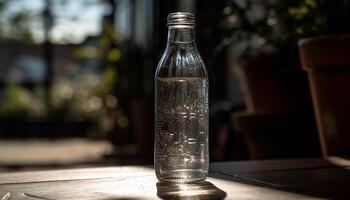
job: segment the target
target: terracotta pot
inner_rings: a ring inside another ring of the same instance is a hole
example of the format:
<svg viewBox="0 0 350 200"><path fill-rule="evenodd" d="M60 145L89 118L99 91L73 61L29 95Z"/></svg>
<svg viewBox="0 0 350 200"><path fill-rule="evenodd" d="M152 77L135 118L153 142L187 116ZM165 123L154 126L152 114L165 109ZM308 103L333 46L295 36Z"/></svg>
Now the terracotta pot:
<svg viewBox="0 0 350 200"><path fill-rule="evenodd" d="M289 158L312 157L317 157L321 155L320 146L318 140L316 127L314 122L310 121L310 117L295 115L282 115L260 114L240 113L234 117L234 124L238 132L242 134L248 148L250 159L272 159Z"/></svg>
<svg viewBox="0 0 350 200"><path fill-rule="evenodd" d="M242 83L244 90L245 102L248 112L253 113L273 113L277 114L282 113L303 113L307 112L312 113L311 99L310 99L306 73L300 69L296 68L289 69L281 65L276 57L269 57L265 56L252 59L248 59L240 60L237 65L242 78Z"/></svg>
<svg viewBox="0 0 350 200"><path fill-rule="evenodd" d="M324 156L335 155L350 155L350 93L347 88L350 86L350 36L335 36L331 37L320 37L300 40L299 44L299 48L302 66L308 73L309 80L312 97L320 138L323 154Z"/></svg>

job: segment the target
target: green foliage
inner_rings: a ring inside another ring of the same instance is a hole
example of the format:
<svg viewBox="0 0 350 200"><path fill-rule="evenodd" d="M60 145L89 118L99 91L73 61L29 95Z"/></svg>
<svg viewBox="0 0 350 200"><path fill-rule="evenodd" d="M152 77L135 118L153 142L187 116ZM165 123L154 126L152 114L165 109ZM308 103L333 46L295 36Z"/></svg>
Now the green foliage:
<svg viewBox="0 0 350 200"><path fill-rule="evenodd" d="M0 105L0 115L4 117L14 118L18 118L23 119L31 117L41 117L46 115L46 108L44 103L40 97L42 93L40 93L40 87L37 88L32 92L22 87L15 84L11 84L5 88L4 93L4 98Z"/></svg>
<svg viewBox="0 0 350 200"><path fill-rule="evenodd" d="M61 78L55 78L49 88L49 97L45 96L45 88L39 85L33 89L26 88L17 84L11 84L6 87L0 103L0 116L6 118L15 118L23 120L43 120L74 121L88 121L95 125L95 132L101 133L105 133L112 130L117 126L123 127L128 126L128 119L119 108L116 87L118 83L120 61L122 57L121 49L117 45L121 38L115 27L109 22L103 24L103 31L97 45L83 46L76 49L74 56L78 62L93 59L102 66L102 72L90 71L81 66L73 76ZM33 22L41 22L42 12L37 15L28 10L22 10L5 16L4 14L8 6L16 1L4 0L0 0L0 38L9 38L25 42L35 42L33 35ZM87 6L100 1L97 0L89 0L85 2ZM61 0L57 2L63 6L67 4L68 0Z"/></svg>
<svg viewBox="0 0 350 200"><path fill-rule="evenodd" d="M38 86L31 90L16 84L10 84L5 88L3 98L0 104L0 117L7 118L25 120L37 120L48 119L56 121L88 121L95 125L95 131L99 133L104 133L111 130L119 117L125 118L118 109L118 99L111 93L116 79L116 74L110 70L106 70L101 76L87 71L82 71L76 76L72 78L62 78L54 81L50 91L50 102L47 104L44 93L44 87Z"/></svg>
<svg viewBox="0 0 350 200"><path fill-rule="evenodd" d="M223 20L222 27L226 33L226 37L230 39L232 46L237 57L248 57L257 56L262 54L273 55L278 55L283 60L290 62L291 65L295 65L298 61L297 42L300 38L308 37L318 35L324 31L324 25L325 21L319 1L313 0L277 1L258 1L246 0L239 4L235 0L223 10Z"/></svg>
<svg viewBox="0 0 350 200"><path fill-rule="evenodd" d="M34 35L34 26L32 26L40 20L33 11L26 9L11 10L14 4L19 4L21 1L11 0L0 0L0 39L4 39L9 38L17 40L28 43L35 42Z"/></svg>
<svg viewBox="0 0 350 200"><path fill-rule="evenodd" d="M31 11L24 10L23 11L16 13L9 18L9 22L12 26L12 27L9 34L10 34L10 37L15 39L27 42L32 42L34 41L33 37L31 21L33 20L32 15L30 12Z"/></svg>

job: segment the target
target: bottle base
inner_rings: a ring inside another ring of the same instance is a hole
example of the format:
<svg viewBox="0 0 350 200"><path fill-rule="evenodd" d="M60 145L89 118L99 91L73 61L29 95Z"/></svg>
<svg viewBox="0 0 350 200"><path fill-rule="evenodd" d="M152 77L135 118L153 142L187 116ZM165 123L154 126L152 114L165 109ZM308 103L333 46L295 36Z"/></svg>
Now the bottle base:
<svg viewBox="0 0 350 200"><path fill-rule="evenodd" d="M207 171L199 170L179 169L181 170L176 170L165 172L160 173L162 174L157 174L157 179L161 182L181 183L190 183L194 182L203 181L207 178Z"/></svg>

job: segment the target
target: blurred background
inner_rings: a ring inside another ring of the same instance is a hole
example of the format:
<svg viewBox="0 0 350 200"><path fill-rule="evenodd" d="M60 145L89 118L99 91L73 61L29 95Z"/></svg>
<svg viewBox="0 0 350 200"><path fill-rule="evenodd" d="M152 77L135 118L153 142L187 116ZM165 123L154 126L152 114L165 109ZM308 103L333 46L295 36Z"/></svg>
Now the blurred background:
<svg viewBox="0 0 350 200"><path fill-rule="evenodd" d="M11 170L90 165L152 164L153 160L154 73L158 62L165 48L167 35L166 17L172 11L187 11L195 13L197 21L196 38L199 50L208 68L210 80L210 161L220 161L258 159L275 159L301 157L321 157L320 145L306 72L302 70L298 50L298 41L302 38L347 33L349 1L303 0L284 1L280 0L177 0L171 1L147 0L0 0L0 170Z"/></svg>

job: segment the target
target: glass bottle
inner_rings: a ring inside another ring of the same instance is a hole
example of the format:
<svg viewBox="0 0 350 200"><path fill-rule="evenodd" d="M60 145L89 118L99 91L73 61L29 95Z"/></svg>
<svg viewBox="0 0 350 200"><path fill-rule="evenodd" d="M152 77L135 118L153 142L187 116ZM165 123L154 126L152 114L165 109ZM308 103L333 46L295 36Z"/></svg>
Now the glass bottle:
<svg viewBox="0 0 350 200"><path fill-rule="evenodd" d="M155 76L155 140L154 163L156 174L159 181L170 182L180 182L182 183L200 181L206 179L208 171L209 160L208 151L208 77L206 68L196 46L194 29L195 23L195 18L193 14L185 12L177 12L169 14L167 19L168 31L168 39L165 51L158 65Z"/></svg>

